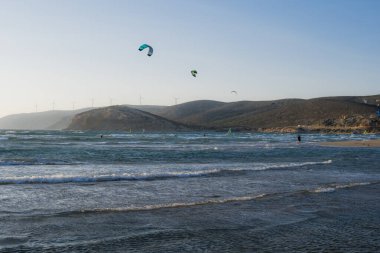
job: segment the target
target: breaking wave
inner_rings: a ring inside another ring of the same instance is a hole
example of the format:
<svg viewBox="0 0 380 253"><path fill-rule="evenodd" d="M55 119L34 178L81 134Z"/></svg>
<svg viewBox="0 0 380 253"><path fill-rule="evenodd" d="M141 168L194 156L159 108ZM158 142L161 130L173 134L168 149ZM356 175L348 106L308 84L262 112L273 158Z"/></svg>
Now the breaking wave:
<svg viewBox="0 0 380 253"><path fill-rule="evenodd" d="M256 164L240 166L235 165L235 167L210 168L199 170L191 170L171 172L159 172L129 173L91 175L76 175L64 174L42 175L24 176L4 177L0 178L0 184L46 184L69 183L103 182L112 181L124 181L147 180L160 180L174 178L200 177L205 176L218 176L228 173L234 173L267 170L302 167L309 165L328 164L332 162L331 160L320 162L287 163L281 163L277 164L273 163L265 164Z"/></svg>
<svg viewBox="0 0 380 253"><path fill-rule="evenodd" d="M270 198L276 196L287 196L295 194L305 193L321 193L332 192L338 189L348 188L367 185L376 184L380 183L380 182L352 182L354 183L341 184L337 184L333 186L327 186L305 191L303 190L294 192L270 193L266 193L251 195L231 197L221 198L215 198L209 199L193 202L181 202L167 203L138 206L103 208L85 209L74 211L59 213L58 215L74 214L93 213L118 212L148 211L154 210L165 209L192 207L207 205L218 204L223 204L233 202L240 202Z"/></svg>
<svg viewBox="0 0 380 253"><path fill-rule="evenodd" d="M215 199L209 199L201 201L193 202L180 202L160 204L156 204L140 206L121 207L111 208L105 208L85 209L78 211L73 211L69 213L88 213L111 212L124 212L141 211L145 211L162 209L177 208L188 207L192 207L213 204L222 204L232 202L250 201L251 200L263 198L269 195L267 194L259 194L257 195L251 195L236 197L225 198Z"/></svg>
<svg viewBox="0 0 380 253"><path fill-rule="evenodd" d="M332 184L324 186L319 187L315 189L310 190L309 192L314 193L324 193L333 192L337 190L338 189L350 188L360 186L368 185L372 184L376 184L378 182L350 182L352 183L340 184Z"/></svg>

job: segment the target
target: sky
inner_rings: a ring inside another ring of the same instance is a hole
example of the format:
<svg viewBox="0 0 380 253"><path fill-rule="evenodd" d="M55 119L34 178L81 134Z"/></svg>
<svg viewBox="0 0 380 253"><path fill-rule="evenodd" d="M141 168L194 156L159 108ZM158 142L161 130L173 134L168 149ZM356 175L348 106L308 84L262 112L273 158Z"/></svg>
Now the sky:
<svg viewBox="0 0 380 253"><path fill-rule="evenodd" d="M171 0L0 0L0 117L8 114L52 110L69 110L92 106L96 107L123 104L170 105L203 99L229 102L243 100L257 101L290 98L311 98L329 96L355 96L380 94L380 0ZM144 42L154 47L153 57L148 57L145 51L141 52L137 49ZM195 78L189 72L195 68L199 75Z"/></svg>

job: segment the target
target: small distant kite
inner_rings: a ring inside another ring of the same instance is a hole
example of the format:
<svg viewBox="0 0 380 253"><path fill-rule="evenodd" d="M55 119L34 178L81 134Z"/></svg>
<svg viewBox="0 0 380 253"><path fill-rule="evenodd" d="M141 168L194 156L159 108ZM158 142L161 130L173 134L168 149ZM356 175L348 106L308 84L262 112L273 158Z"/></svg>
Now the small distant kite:
<svg viewBox="0 0 380 253"><path fill-rule="evenodd" d="M149 48L149 50L147 54L148 56L152 56L153 52L153 48L149 45L145 44L142 44L139 48L139 49L137 50L142 51L147 48Z"/></svg>
<svg viewBox="0 0 380 253"><path fill-rule="evenodd" d="M196 77L197 73L198 74L197 70L192 70L191 73L193 77Z"/></svg>
<svg viewBox="0 0 380 253"><path fill-rule="evenodd" d="M233 93L236 95L238 94L237 91L233 90L233 91L230 92Z"/></svg>

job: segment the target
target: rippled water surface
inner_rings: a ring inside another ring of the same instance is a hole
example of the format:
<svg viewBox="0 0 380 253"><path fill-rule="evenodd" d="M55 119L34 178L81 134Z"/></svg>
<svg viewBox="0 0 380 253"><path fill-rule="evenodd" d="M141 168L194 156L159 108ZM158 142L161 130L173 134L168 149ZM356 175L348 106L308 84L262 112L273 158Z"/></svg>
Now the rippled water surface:
<svg viewBox="0 0 380 253"><path fill-rule="evenodd" d="M315 251L320 252L375 252L380 250L380 148L321 147L318 143L325 141L376 139L377 135L334 135L306 134L302 136L302 143L297 143L294 134L217 133L213 132L185 133L134 133L43 131L2 131L0 133L0 252L39 252L43 251L74 252L256 252L264 251L295 252Z"/></svg>

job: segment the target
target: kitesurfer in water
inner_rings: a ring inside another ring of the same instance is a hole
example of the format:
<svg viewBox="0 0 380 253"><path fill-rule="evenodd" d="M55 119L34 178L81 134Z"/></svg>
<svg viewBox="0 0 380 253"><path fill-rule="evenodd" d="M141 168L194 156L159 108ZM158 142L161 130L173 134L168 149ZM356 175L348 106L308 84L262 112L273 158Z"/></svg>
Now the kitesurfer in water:
<svg viewBox="0 0 380 253"><path fill-rule="evenodd" d="M302 142L301 141L301 136L299 134L297 137L298 143Z"/></svg>

